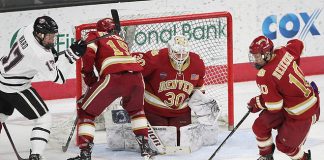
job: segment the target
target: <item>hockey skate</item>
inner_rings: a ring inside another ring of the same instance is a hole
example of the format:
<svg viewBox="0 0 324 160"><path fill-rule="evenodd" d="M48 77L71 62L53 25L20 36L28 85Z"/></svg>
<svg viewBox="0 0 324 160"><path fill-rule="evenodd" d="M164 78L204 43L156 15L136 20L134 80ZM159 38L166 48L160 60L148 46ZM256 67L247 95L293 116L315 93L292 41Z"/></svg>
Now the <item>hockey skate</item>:
<svg viewBox="0 0 324 160"><path fill-rule="evenodd" d="M152 159L150 158L158 154L158 152L154 150L151 149L148 143L148 138L143 136L136 136L136 140L138 143L140 147L141 152L141 156L145 158L146 159Z"/></svg>
<svg viewBox="0 0 324 160"><path fill-rule="evenodd" d="M30 154L29 159L30 160L41 160L42 159L40 155L38 154Z"/></svg>
<svg viewBox="0 0 324 160"><path fill-rule="evenodd" d="M257 160L274 160L273 155L275 149L275 145L273 144L269 147L271 147L271 152L270 153L265 155L261 155Z"/></svg>
<svg viewBox="0 0 324 160"><path fill-rule="evenodd" d="M80 153L81 154L76 157L67 159L68 160L91 160L91 155L93 144L94 143L89 143L86 148L82 149L81 149Z"/></svg>
<svg viewBox="0 0 324 160"><path fill-rule="evenodd" d="M261 156L256 160L274 160L274 159L272 154L268 154L270 155Z"/></svg>
<svg viewBox="0 0 324 160"><path fill-rule="evenodd" d="M312 151L308 150L308 153L304 153L304 158L303 156L302 160L311 160L311 152Z"/></svg>

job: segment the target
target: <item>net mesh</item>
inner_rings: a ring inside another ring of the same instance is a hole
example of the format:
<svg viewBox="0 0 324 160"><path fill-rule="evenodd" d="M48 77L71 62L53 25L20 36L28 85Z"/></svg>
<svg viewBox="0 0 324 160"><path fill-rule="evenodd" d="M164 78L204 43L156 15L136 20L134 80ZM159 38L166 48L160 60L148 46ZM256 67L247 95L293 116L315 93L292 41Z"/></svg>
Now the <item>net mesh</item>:
<svg viewBox="0 0 324 160"><path fill-rule="evenodd" d="M129 46L130 52L144 52L155 49L165 48L169 39L170 40L173 35L178 34L186 35L189 39L191 51L192 51L200 55L204 62L206 67L205 86L206 84L206 94L210 97L218 100L223 107L225 113L227 112L228 104L228 67L227 32L227 21L226 17L216 17L212 18L209 18L193 20L185 20L170 22L165 22L162 20L151 24L133 25L130 23L121 28L125 31L125 38ZM81 37L86 38L87 33L96 29L81 29ZM86 87L82 81L82 93L85 93ZM142 19L143 22L149 19ZM140 23L141 20L135 22Z"/></svg>
<svg viewBox="0 0 324 160"><path fill-rule="evenodd" d="M200 55L204 62L206 67L205 83L207 96L217 100L222 107L222 114L219 118L231 129L233 125L233 103L232 90L231 90L233 83L231 79L231 61L232 57L231 44L231 36L231 28L227 25L231 25L227 16L228 15L221 12L221 14L217 13L190 15L147 18L149 15L137 15L132 17L124 18L129 20L121 21L123 31L131 52L146 52L153 49L158 49L166 47L168 40L170 40L173 35L182 34L188 37L191 50L192 51ZM95 30L96 23L90 23L78 26L76 30L76 38L86 39L87 33ZM81 77L82 77L80 72L82 64L79 62L77 66L77 80L80 84L77 95L83 95L87 89L87 88ZM115 101L111 106L116 106L119 102ZM107 107L110 109L115 107ZM102 122L96 121L99 123L104 123Z"/></svg>
<svg viewBox="0 0 324 160"><path fill-rule="evenodd" d="M233 127L233 98L232 93L233 85L231 69L232 62L231 37L231 23L226 12L221 12L217 13L213 13L189 15L148 18L151 15L138 15L126 18L131 20L121 21L122 27L124 31L125 38L129 46L130 52L145 52L154 49L158 49L166 47L168 42L174 34L182 34L188 37L191 50L200 55L204 62L206 67L205 83L207 96L217 100L222 107L222 114L220 118L231 130ZM53 134L51 134L50 142L54 145L65 145L71 130L76 114L74 114L65 119L64 123L57 123L52 128ZM81 72L80 73L82 64L79 60L76 67L77 97L78 98L87 91L87 87L82 79ZM76 27L76 39L86 39L87 33L95 30L96 23L90 23L81 25ZM109 115L104 113L96 119L96 130L104 129L109 122L108 118L102 115ZM120 108L119 100L115 100L108 108L105 112L109 112L112 109ZM71 142L74 143L74 137Z"/></svg>

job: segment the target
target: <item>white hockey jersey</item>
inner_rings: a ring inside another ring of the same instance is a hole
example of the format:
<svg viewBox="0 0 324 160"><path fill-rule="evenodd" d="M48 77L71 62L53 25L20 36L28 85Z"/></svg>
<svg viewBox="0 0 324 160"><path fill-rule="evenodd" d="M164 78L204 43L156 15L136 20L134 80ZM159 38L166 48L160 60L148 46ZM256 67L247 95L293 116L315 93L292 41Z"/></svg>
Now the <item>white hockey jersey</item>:
<svg viewBox="0 0 324 160"><path fill-rule="evenodd" d="M52 81L61 84L65 83L65 79L62 73L58 68L56 63L55 63L53 54L51 50L47 50L41 45L36 40L33 35L33 24L19 30L16 40L8 54L0 58L0 90L7 93L10 93L22 91L31 87L31 82L34 77L38 74L39 78L45 81ZM65 59L67 59L63 56L60 56Z"/></svg>

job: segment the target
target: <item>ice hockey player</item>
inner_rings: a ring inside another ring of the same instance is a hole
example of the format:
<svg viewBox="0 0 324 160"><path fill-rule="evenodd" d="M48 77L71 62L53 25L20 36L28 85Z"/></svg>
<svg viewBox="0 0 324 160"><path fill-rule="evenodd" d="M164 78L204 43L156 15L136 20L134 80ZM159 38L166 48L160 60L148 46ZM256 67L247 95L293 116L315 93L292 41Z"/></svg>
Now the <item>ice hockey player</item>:
<svg viewBox="0 0 324 160"><path fill-rule="evenodd" d="M88 44L86 52L82 58L83 64L82 72L84 76L84 80L89 89L82 102L79 107L78 113L79 121L79 128L78 137L79 141L80 155L74 158L70 158L69 160L91 160L91 155L95 131L94 120L98 116L118 97L122 97L122 101L123 107L131 118L132 129L136 139L140 147L142 157L149 158L157 153L149 148L148 141L148 131L147 120L144 113L143 104L144 85L142 75L140 71L143 69L130 54L127 44L117 31L115 24L111 18L105 18L97 21L96 31L89 32L86 42L106 34L113 34L95 42ZM98 76L94 71L95 68L98 73Z"/></svg>
<svg viewBox="0 0 324 160"><path fill-rule="evenodd" d="M289 40L285 46L275 49L272 41L268 38L264 36L259 36L253 40L249 48L249 56L250 60L255 66L259 70L257 74L256 81L261 93L260 95L252 98L248 103L248 107L251 112L255 113L261 110L259 116L255 121L252 128L257 140L260 156L257 160L274 160L273 155L275 148L274 141L271 132L274 128L278 133L275 138L277 149L287 155L293 160L311 160L311 155L309 150L307 154L303 150L303 145L307 139L307 135L312 125L318 121L320 113L319 94L318 90L314 82L308 83L305 79L303 72L299 67L300 61L300 57L304 47L303 42L297 39Z"/></svg>
<svg viewBox="0 0 324 160"><path fill-rule="evenodd" d="M168 47L157 50L151 50L145 53L133 53L137 60L143 67L144 69L142 73L144 77L145 85L144 101L145 99L144 109L149 122L153 126L175 126L177 129L177 145L180 145L180 128L191 124L191 110L197 115L198 121L204 124L213 125L217 119L217 115L219 111L219 107L216 101L208 97L204 94L205 90L204 86L205 66L203 61L199 56L199 55L191 51L189 42L185 35L179 35L172 36L168 43Z"/></svg>
<svg viewBox="0 0 324 160"><path fill-rule="evenodd" d="M17 37L13 44L9 53L1 57L0 76L0 122L3 123L13 112L16 108L24 117L34 121L34 127L33 127L30 140L31 144L31 153L28 160L40 160L42 156L49 137L51 124L52 122L48 107L37 92L31 85L32 79L36 76L45 81L52 81L61 84L65 83L66 77L74 67L73 62L85 53L86 46L84 41L78 41L74 43L64 52L65 56L58 56L54 48L54 41L58 31L58 27L56 23L51 17L45 16L41 16L36 19L34 23L19 30Z"/></svg>

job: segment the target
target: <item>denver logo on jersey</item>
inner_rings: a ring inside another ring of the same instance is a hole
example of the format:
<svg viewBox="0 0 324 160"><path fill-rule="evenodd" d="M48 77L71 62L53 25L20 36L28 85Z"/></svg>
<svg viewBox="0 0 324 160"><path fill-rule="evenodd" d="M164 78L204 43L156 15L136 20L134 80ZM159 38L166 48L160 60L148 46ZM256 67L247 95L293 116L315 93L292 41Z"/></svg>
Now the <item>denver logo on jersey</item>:
<svg viewBox="0 0 324 160"><path fill-rule="evenodd" d="M191 74L191 78L189 79L194 80L198 80L199 79L199 75L197 74Z"/></svg>

